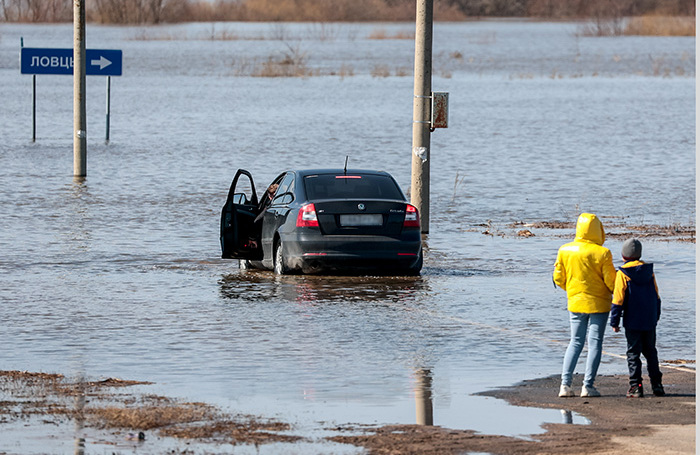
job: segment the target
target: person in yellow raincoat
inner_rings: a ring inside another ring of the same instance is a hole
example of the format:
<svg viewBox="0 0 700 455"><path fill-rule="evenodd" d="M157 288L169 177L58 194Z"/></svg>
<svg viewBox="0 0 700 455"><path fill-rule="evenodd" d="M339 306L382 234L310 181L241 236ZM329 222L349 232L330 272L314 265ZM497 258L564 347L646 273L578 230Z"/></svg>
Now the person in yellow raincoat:
<svg viewBox="0 0 700 455"><path fill-rule="evenodd" d="M572 386L573 372L588 335L588 352L583 383L581 397L596 397L600 395L594 384L602 353L602 343L611 305L616 275L616 271L610 250L602 246L605 240L605 233L601 222L595 214L582 213L577 220L575 240L559 248L553 274L553 282L567 292L570 319L571 337L563 362L560 392L559 397L570 397L575 395Z"/></svg>

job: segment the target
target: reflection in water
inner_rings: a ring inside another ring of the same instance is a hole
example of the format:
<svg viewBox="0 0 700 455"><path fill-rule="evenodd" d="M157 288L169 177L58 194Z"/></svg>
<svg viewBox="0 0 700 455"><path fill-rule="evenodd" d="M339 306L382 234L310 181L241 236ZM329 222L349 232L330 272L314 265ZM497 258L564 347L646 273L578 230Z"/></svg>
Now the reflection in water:
<svg viewBox="0 0 700 455"><path fill-rule="evenodd" d="M92 241L91 229L93 229L90 210L94 201L90 193L85 177L75 176L68 195L63 199L67 227L62 234L68 241L61 242L65 250L65 256L74 260L83 260L82 256L87 255L91 249ZM85 418L84 409L86 404L84 375L80 372L76 379L74 420L75 424L75 455L84 455L85 451L84 422ZM83 327L82 315L77 315L69 321L77 330ZM87 278L79 274L74 274L78 282L83 283ZM76 346L74 354L82 359L82 352L79 351L80 347Z"/></svg>
<svg viewBox="0 0 700 455"><path fill-rule="evenodd" d="M294 282L297 303L312 303L324 301L396 301L415 296L416 291L427 289L426 283L419 277L332 276L308 276Z"/></svg>
<svg viewBox="0 0 700 455"><path fill-rule="evenodd" d="M420 425L433 425L432 370L424 365L433 365L435 355L430 342L421 338L429 324L416 329L418 313L404 310L423 305L426 294L430 292L428 281L421 277L363 276L319 276L313 275L279 276L267 271L241 270L221 277L218 282L222 298L234 304L266 302L293 302L305 313L343 303L355 304L360 308L368 308L372 306L392 307L397 303L403 316L408 317L406 325L390 330L383 324L377 335L387 330L401 339L399 348L410 351L411 362L419 366L414 370L415 384L414 389L416 412L416 423ZM361 352L369 347L359 338L353 338L354 352ZM314 388L304 387L304 400L313 399L315 392ZM389 351L397 349L395 344L390 343L383 348ZM363 332L366 336L372 330L368 326ZM395 314L390 312L392 321L396 322ZM354 329L344 327L351 334ZM372 341L369 349L376 349ZM311 336L317 335L315 328ZM296 344L295 350L302 349ZM408 337L403 339L401 333Z"/></svg>
<svg viewBox="0 0 700 455"><path fill-rule="evenodd" d="M92 222L90 210L92 205L94 205L94 200L84 177L75 177L69 188L69 193L62 199L62 205L65 209L62 215L66 217L66 229L60 234L66 241L61 242L66 249L65 253L67 257L75 257L80 254L88 252L91 248L92 234L91 236Z"/></svg>
<svg viewBox="0 0 700 455"><path fill-rule="evenodd" d="M433 426L433 414L432 391L432 375L430 369L419 369L415 372L416 382L414 393L415 391L416 414L416 424Z"/></svg>
<svg viewBox="0 0 700 455"><path fill-rule="evenodd" d="M429 290L428 282L420 277L366 276L318 276L314 275L278 276L266 271L241 271L236 273L225 275L219 280L220 292L223 298L230 300L259 301L277 298L298 303L311 305L328 302L363 302L400 301L406 299L415 299L417 292L424 292Z"/></svg>
<svg viewBox="0 0 700 455"><path fill-rule="evenodd" d="M85 438L83 434L84 420L85 395L84 384L84 379L82 378L78 378L75 399L75 455L84 455L85 451Z"/></svg>
<svg viewBox="0 0 700 455"><path fill-rule="evenodd" d="M592 424L590 420L576 413L569 410L560 410L562 418L562 423L567 424L571 424L588 425Z"/></svg>
<svg viewBox="0 0 700 455"><path fill-rule="evenodd" d="M221 295L224 299L233 300L242 300L252 302L270 300L274 295L274 287L267 285L271 282L270 275L259 272L242 272L225 275L218 281Z"/></svg>
<svg viewBox="0 0 700 455"><path fill-rule="evenodd" d="M561 410L562 418L562 423L567 424L573 424L573 416L572 411L565 410Z"/></svg>

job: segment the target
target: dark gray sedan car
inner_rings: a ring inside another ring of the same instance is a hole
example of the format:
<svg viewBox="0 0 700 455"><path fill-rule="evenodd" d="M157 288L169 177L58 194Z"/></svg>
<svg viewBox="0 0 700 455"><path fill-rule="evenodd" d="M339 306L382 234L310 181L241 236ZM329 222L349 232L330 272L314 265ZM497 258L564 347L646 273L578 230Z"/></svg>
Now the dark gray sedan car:
<svg viewBox="0 0 700 455"><path fill-rule="evenodd" d="M239 170L234 177L221 216L220 238L223 258L240 259L242 267L270 269L279 274L338 272L416 275L420 272L423 262L419 215L415 207L409 203L392 175L382 171L331 169L293 170L282 173L269 185L262 196L258 199L252 175L247 171Z"/></svg>

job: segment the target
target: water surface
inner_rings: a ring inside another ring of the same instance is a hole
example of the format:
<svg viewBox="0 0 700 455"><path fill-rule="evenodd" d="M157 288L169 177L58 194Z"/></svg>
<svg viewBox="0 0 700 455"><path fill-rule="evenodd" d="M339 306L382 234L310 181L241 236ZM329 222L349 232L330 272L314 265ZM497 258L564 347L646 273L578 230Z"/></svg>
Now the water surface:
<svg viewBox="0 0 700 455"><path fill-rule="evenodd" d="M72 78L49 75L37 78L37 142L31 143L31 76L19 75L19 41L33 47L71 47L71 25L3 25L0 29L0 247L1 368L153 381L152 392L210 402L239 412L280 418L313 435L334 424L415 423L417 386L429 380L436 425L523 436L539 432L542 421L561 422L560 411L522 410L471 393L559 372L569 332L564 292L553 289L550 274L558 246L573 237L573 231L535 231L535 238L519 238L508 226L513 222L573 221L582 210L597 213L609 224L695 225L695 38L578 37L576 24L482 22L435 25L433 90L450 92L450 127L431 134L431 226L426 241L425 266L421 277L278 277L266 272L239 271L235 262L219 259L218 231L220 210L236 168L250 169L260 189L286 168L341 167L347 155L351 166L388 170L406 191L410 185L413 41L367 39L379 26L391 33L412 29L412 24L338 25L324 31L315 24L194 24L154 27L87 27L87 47L124 50L124 75L112 80L111 142L104 144L105 79L88 77L88 178L82 183L72 179ZM658 334L660 359L695 359L695 243L644 240L644 258L654 262L664 307ZM247 67L291 52L305 55L306 65L320 75L303 78L262 78L245 75ZM608 333L601 373L626 373L624 336ZM220 30L238 35L236 40L211 40ZM619 264L620 238L607 241ZM390 77L374 77L382 64Z"/></svg>

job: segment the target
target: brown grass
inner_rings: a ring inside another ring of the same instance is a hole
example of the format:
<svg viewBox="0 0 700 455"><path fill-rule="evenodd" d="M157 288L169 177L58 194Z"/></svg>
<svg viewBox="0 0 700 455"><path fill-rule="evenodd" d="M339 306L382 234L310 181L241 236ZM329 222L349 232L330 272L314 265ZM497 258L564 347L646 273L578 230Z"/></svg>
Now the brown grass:
<svg viewBox="0 0 700 455"><path fill-rule="evenodd" d="M111 378L99 381L67 381L64 375L15 371L0 371L0 389L3 393L4 401L0 402L0 422L24 420L37 416L40 420L35 425L57 424L69 418L83 426L102 429L123 429L133 431L139 439L145 438L144 431L154 432L162 437L173 437L206 442L227 442L233 444L258 444L274 442L291 442L301 439L296 436L278 434L277 432L291 430L290 425L286 423L247 415L230 415L209 404L194 402L185 402L161 396L136 394L128 390L129 386L149 383L138 381L129 381ZM114 389L127 388L118 393Z"/></svg>
<svg viewBox="0 0 700 455"><path fill-rule="evenodd" d="M611 238L623 239L630 238L676 241L695 243L696 230L694 226L685 226L680 224L662 225L629 225L621 223L609 222L604 223L606 237ZM548 230L565 230L570 231L564 235L571 236L576 228L576 221L541 221L531 223L516 222L506 226L509 229L521 229L524 227L537 230L543 229Z"/></svg>
<svg viewBox="0 0 700 455"><path fill-rule="evenodd" d="M385 20L393 21L412 20L412 9L410 0L400 0L389 3L382 0L326 0L322 1L314 0L245 0L239 3L239 8L234 12L237 17L217 17L216 20L272 21L305 22L331 22L344 21L351 22Z"/></svg>
<svg viewBox="0 0 700 455"><path fill-rule="evenodd" d="M95 425L102 428L120 428L146 430L215 419L219 417L219 413L212 406L202 403L178 403L170 399L162 399L147 398L145 403L141 405L128 407L112 406L88 408L87 413L93 417Z"/></svg>
<svg viewBox="0 0 700 455"><path fill-rule="evenodd" d="M146 24L161 23L247 21L270 22L282 21L327 23L332 22L409 22L415 19L416 0L165 0L86 0L87 20L91 22L119 24ZM608 17L613 10L617 18L654 13L695 17L695 0L647 0L643 2L612 0L569 1L563 0L525 0L519 1L487 0L474 1L456 0L436 0L434 4L434 21L459 21L489 17L524 17L554 19ZM0 22L72 22L72 3L65 0L1 0L0 5Z"/></svg>
<svg viewBox="0 0 700 455"><path fill-rule="evenodd" d="M330 71L329 75L335 76L339 76L342 80L343 79L347 77L351 77L355 75L354 69L351 65L344 63L342 63L338 71Z"/></svg>
<svg viewBox="0 0 700 455"><path fill-rule="evenodd" d="M257 444L269 442L292 442L301 439L296 436L278 434L273 432L287 431L291 427L287 424L276 422L262 422L253 418L245 420L237 421L224 419L206 422L200 425L176 426L162 429L160 433L164 436L202 440L221 439L229 439L233 441L245 441L249 444Z"/></svg>
<svg viewBox="0 0 700 455"><path fill-rule="evenodd" d="M621 17L613 18L598 18L590 21L579 26L579 34L586 36L622 36L626 35L643 36L695 36L695 18L686 16L675 16L648 15L639 17L625 18Z"/></svg>
<svg viewBox="0 0 700 455"><path fill-rule="evenodd" d="M391 71L388 65L383 64L379 64L374 66L371 71L371 76L375 78L383 78L391 76Z"/></svg>
<svg viewBox="0 0 700 455"><path fill-rule="evenodd" d="M130 40L137 41L168 41L181 40L183 41L188 39L187 33L183 33L176 35L171 34L173 33L159 31L158 33L154 33L143 29L134 33L130 38Z"/></svg>
<svg viewBox="0 0 700 455"><path fill-rule="evenodd" d="M694 17L646 16L631 18L624 29L623 34L628 35L657 36L695 36L695 32L696 25Z"/></svg>
<svg viewBox="0 0 700 455"><path fill-rule="evenodd" d="M284 52L282 56L277 57L271 56L255 68L251 75L254 77L306 77L311 76L315 73L308 67L307 62L308 58L306 52L301 51L300 47L287 44L288 50Z"/></svg>
<svg viewBox="0 0 700 455"><path fill-rule="evenodd" d="M221 0L191 0L187 2L186 17L182 17L178 21L236 21L273 22L277 21L326 23L333 22L410 22L415 20L415 0L248 0L235 1ZM439 21L461 21L469 17L452 2L441 0L437 0L434 5L434 20Z"/></svg>
<svg viewBox="0 0 700 455"><path fill-rule="evenodd" d="M279 77L307 77L313 74L311 70L303 63L297 63L285 58L280 59L272 57L269 57L267 61L262 62L252 73L251 76L256 77L276 78Z"/></svg>
<svg viewBox="0 0 700 455"><path fill-rule="evenodd" d="M411 40L415 39L415 32L411 31L398 31L393 34L389 35L385 28L379 28L374 30L369 34L368 39L375 40Z"/></svg>

